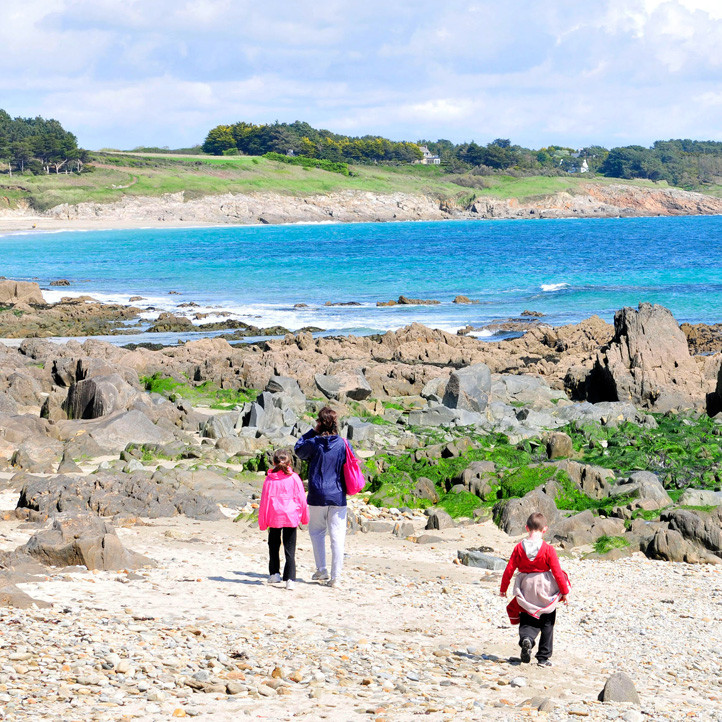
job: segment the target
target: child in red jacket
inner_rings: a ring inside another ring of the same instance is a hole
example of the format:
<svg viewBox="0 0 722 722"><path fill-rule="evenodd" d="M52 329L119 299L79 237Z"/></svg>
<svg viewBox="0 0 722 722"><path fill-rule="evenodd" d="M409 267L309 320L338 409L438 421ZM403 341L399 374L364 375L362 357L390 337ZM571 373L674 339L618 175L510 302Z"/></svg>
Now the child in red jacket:
<svg viewBox="0 0 722 722"><path fill-rule="evenodd" d="M521 649L521 661L527 663L531 661L531 654L537 635L542 632L536 657L539 666L546 667L552 666L550 659L553 649L553 635L556 616L556 607L559 602L566 602L570 589L568 575L561 569L555 549L542 539L548 527L543 513L537 512L530 515L525 525L529 536L515 547L502 577L500 595L505 598L513 574L518 569L514 590L514 598L506 609L513 624L519 624L519 645Z"/></svg>

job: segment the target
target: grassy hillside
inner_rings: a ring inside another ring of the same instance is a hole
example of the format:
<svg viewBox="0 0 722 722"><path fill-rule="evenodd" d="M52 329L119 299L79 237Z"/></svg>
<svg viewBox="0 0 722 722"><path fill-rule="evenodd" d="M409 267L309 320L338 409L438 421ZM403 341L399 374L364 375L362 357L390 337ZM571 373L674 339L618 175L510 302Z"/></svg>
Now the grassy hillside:
<svg viewBox="0 0 722 722"><path fill-rule="evenodd" d="M81 175L54 174L37 176L0 175L0 208L13 208L24 201L39 211L64 203L76 204L83 201L110 202L119 200L124 196L151 196L184 191L187 198L228 193L272 192L299 196L321 194L347 190L366 191L384 194L398 192L429 195L441 199L453 200L464 206L478 196L523 199L564 191L574 192L581 184L591 182L588 177L557 177L463 176L446 174L439 167L418 165L390 166L351 166L351 176L284 164L258 157L179 156L175 155L106 152L93 154L94 172ZM652 187L667 186L647 181L624 181L638 185ZM606 184L620 181L600 177L593 181Z"/></svg>

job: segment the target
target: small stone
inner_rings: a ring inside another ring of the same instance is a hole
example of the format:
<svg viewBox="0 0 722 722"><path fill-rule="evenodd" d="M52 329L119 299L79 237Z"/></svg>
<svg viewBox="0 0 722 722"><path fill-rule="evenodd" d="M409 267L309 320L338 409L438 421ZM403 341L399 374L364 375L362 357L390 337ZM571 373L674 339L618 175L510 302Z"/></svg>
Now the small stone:
<svg viewBox="0 0 722 722"><path fill-rule="evenodd" d="M523 677L516 677L511 679L509 683L511 687L525 687L527 684L527 680Z"/></svg>

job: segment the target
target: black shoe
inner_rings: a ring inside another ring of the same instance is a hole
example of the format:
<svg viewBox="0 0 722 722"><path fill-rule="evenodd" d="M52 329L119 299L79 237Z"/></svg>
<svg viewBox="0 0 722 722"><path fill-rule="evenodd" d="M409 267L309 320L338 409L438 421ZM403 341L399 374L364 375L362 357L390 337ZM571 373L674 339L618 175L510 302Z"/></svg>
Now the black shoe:
<svg viewBox="0 0 722 722"><path fill-rule="evenodd" d="M533 643L531 639L525 638L521 640L521 655L520 655L522 663L529 663L531 660L531 651L533 647Z"/></svg>
<svg viewBox="0 0 722 722"><path fill-rule="evenodd" d="M551 661L547 659L539 659L537 663L539 667L552 667L553 665Z"/></svg>

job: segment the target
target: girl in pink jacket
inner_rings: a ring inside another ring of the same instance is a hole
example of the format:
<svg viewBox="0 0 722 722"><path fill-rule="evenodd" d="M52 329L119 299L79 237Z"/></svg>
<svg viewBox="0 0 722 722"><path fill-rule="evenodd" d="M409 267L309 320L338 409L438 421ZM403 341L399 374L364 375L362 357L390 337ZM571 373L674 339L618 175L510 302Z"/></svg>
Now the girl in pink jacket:
<svg viewBox="0 0 722 722"><path fill-rule="evenodd" d="M288 591L293 589L296 575L295 554L297 528L299 524L308 524L309 516L304 487L300 478L292 469L292 456L288 450L279 450L273 453L273 469L268 472L263 485L259 511L259 526L262 531L268 528L269 564L269 574L268 583L281 583L279 555L281 541L283 542L285 561L283 576Z"/></svg>

